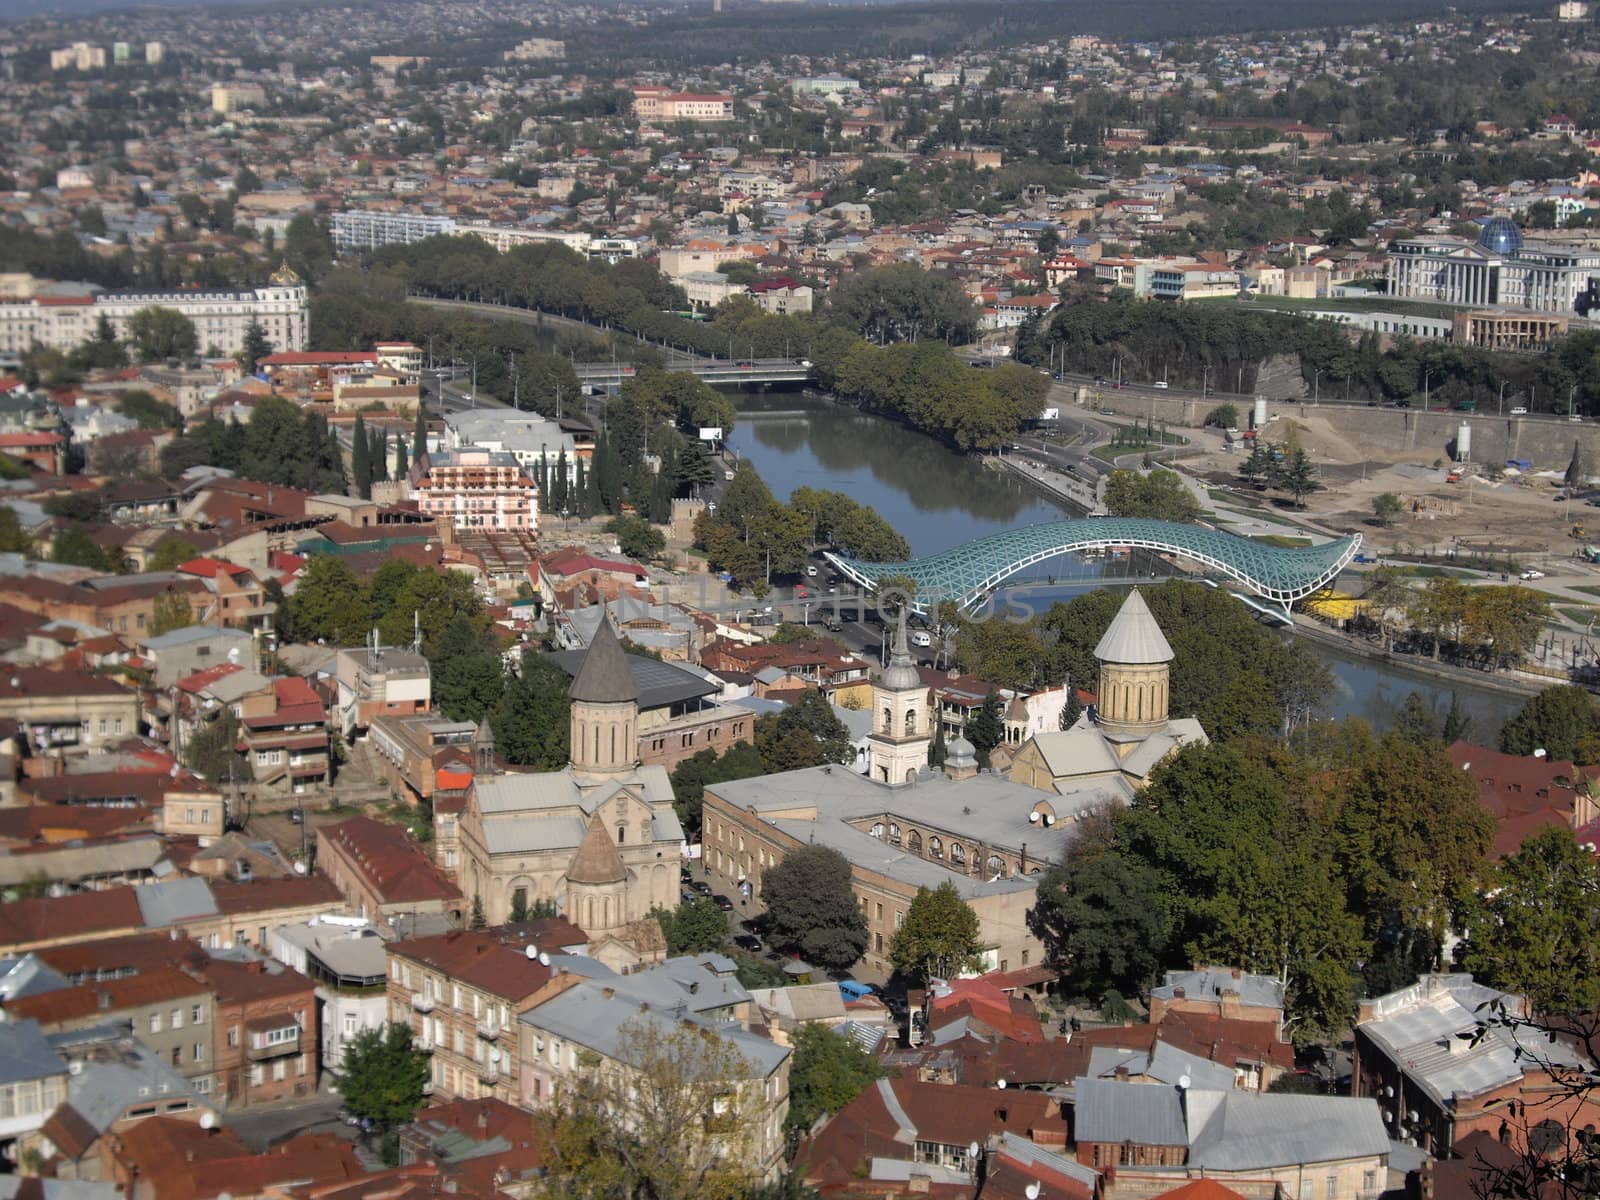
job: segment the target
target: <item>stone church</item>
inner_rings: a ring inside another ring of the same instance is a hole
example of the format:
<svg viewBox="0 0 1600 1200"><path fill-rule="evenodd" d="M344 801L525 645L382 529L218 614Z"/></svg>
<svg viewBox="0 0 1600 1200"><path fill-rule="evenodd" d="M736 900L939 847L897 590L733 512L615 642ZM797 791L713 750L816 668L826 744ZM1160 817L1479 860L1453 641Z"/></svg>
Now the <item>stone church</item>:
<svg viewBox="0 0 1600 1200"><path fill-rule="evenodd" d="M525 904L552 900L560 912L596 940L643 920L653 906L674 907L678 899L683 832L673 807L674 794L664 766L640 766L637 759L638 690L627 656L609 621L601 622L571 687L570 764L562 771L538 774L479 774L460 820L460 885L465 895L479 899L489 925L507 922L519 895Z"/></svg>

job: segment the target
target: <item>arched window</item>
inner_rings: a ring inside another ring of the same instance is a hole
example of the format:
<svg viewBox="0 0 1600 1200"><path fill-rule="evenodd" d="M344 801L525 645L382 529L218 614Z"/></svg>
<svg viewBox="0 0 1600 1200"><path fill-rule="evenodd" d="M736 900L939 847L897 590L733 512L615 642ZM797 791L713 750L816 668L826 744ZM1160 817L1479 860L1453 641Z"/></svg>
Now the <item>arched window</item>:
<svg viewBox="0 0 1600 1200"><path fill-rule="evenodd" d="M963 846L959 843L952 843L950 847L950 862L954 865L960 866L965 864L965 851Z"/></svg>
<svg viewBox="0 0 1600 1200"><path fill-rule="evenodd" d="M920 834L917 830L913 830L908 833L906 845L908 849L914 853L921 854L922 850L922 839Z"/></svg>
<svg viewBox="0 0 1600 1200"><path fill-rule="evenodd" d="M987 860L986 865L986 875L993 877L1003 875L1004 869L1004 862L996 855L990 855Z"/></svg>
<svg viewBox="0 0 1600 1200"><path fill-rule="evenodd" d="M626 827L622 824L617 825L617 843L620 845L625 843L626 833Z"/></svg>
<svg viewBox="0 0 1600 1200"><path fill-rule="evenodd" d="M873 825L871 831L871 836L879 839L883 839L885 835L885 826L881 821Z"/></svg>
<svg viewBox="0 0 1600 1200"><path fill-rule="evenodd" d="M905 720L905 733L913 736L916 732L916 713L914 709L910 709L906 711Z"/></svg>
<svg viewBox="0 0 1600 1200"><path fill-rule="evenodd" d="M897 823L891 822L889 825L889 835L888 840L893 844L897 845L901 844L902 838L901 830Z"/></svg>
<svg viewBox="0 0 1600 1200"><path fill-rule="evenodd" d="M883 709L883 732L892 734L892 709L887 706Z"/></svg>
<svg viewBox="0 0 1600 1200"><path fill-rule="evenodd" d="M941 839L935 835L929 838L928 848L930 857L943 860L943 844Z"/></svg>

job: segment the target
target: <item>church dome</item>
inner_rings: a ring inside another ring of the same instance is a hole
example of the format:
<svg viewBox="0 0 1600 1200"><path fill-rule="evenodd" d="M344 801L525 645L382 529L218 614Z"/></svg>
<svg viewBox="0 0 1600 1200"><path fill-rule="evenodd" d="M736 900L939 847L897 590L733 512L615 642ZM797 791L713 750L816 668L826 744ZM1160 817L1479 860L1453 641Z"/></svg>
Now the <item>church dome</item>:
<svg viewBox="0 0 1600 1200"><path fill-rule="evenodd" d="M963 736L959 736L946 746L946 767L973 767L977 765L975 746Z"/></svg>
<svg viewBox="0 0 1600 1200"><path fill-rule="evenodd" d="M1497 255L1508 256L1517 254L1523 246L1523 235L1517 224L1507 217L1493 217L1484 222L1477 244L1481 248Z"/></svg>

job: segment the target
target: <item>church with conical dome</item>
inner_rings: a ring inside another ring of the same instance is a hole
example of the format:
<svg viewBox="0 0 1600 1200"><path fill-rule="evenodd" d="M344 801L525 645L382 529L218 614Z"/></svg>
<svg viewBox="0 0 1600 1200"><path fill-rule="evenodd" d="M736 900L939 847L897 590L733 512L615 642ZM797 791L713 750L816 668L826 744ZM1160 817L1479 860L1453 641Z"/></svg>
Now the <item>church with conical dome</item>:
<svg viewBox="0 0 1600 1200"><path fill-rule="evenodd" d="M1194 718L1171 718L1169 710L1171 647L1137 587L1130 594L1093 651L1100 667L1097 701L1067 730L1037 734L1015 752L1008 774L1014 782L1064 795L1099 790L1108 797L1125 800L1146 783L1154 767L1185 744L1210 740Z"/></svg>
<svg viewBox="0 0 1600 1200"><path fill-rule="evenodd" d="M665 767L638 763L639 689L628 658L609 620L602 620L570 687L570 762L562 771L534 774L479 774L460 820L460 885L465 895L479 899L489 924L505 923L514 909L546 901L590 935L592 944L642 925L653 906L672 907L677 903L683 832L673 807L674 793Z"/></svg>

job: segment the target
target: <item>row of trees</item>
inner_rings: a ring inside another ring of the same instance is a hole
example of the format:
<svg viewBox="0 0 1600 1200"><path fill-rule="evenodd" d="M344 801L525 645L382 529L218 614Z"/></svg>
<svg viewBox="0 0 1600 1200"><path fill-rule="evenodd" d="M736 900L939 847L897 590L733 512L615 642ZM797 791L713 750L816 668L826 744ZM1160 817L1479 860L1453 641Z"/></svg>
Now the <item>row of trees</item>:
<svg viewBox="0 0 1600 1200"><path fill-rule="evenodd" d="M1536 590L1514 584L1469 586L1451 575L1431 578L1420 588L1411 588L1408 579L1393 568L1379 568L1371 573L1363 597L1365 612L1353 623L1357 629L1371 629L1381 636L1387 648L1399 644L1439 659L1474 662L1491 667L1510 666L1534 648L1550 613L1550 599Z"/></svg>
<svg viewBox="0 0 1600 1200"><path fill-rule="evenodd" d="M189 428L162 448L160 460L163 477L175 479L190 467L204 465L220 467L255 481L300 487L313 493L345 494L347 484L343 456L337 438L320 412L303 410L285 398L272 396L257 402L247 423L214 418Z"/></svg>
<svg viewBox="0 0 1600 1200"><path fill-rule="evenodd" d="M1178 474L1170 470L1156 469L1146 472L1119 469L1112 472L1107 481L1104 502L1107 512L1114 516L1139 517L1178 522L1192 522L1201 514L1201 505Z"/></svg>
<svg viewBox="0 0 1600 1200"><path fill-rule="evenodd" d="M480 239L439 237L412 246L382 249L374 258L374 270L413 289L450 298L487 301L561 314L624 330L649 342L677 346L712 356L804 356L813 362L821 384L966 448L994 449L1040 412L1048 381L1014 366L987 373L971 372L946 343L969 340L975 328L975 313L955 283L904 264L851 274L824 312L795 316L768 315L745 296L726 301L709 324L672 315L687 307L681 292L648 264L629 260L612 266L586 260L557 245L531 245L500 255ZM319 343L329 350L374 333L371 316L345 311L318 334ZM486 375L479 360L480 384L509 400L508 380L497 365ZM898 345L875 347L862 337Z"/></svg>
<svg viewBox="0 0 1600 1200"><path fill-rule="evenodd" d="M695 542L716 569L730 573L738 587L753 586L761 593L774 575L796 575L803 570L808 554L814 546L825 545L850 555L873 561L897 561L910 558L910 546L878 513L839 492L803 487L794 491L788 504L779 503L754 468L745 461L725 489L717 512L701 512L694 527Z"/></svg>
<svg viewBox="0 0 1600 1200"><path fill-rule="evenodd" d="M1297 506L1304 507L1305 496L1324 487L1316 478L1316 471L1306 451L1292 439L1283 446L1276 446L1256 437L1247 457L1240 467L1239 474L1242 480L1258 489L1275 488L1290 494Z"/></svg>

